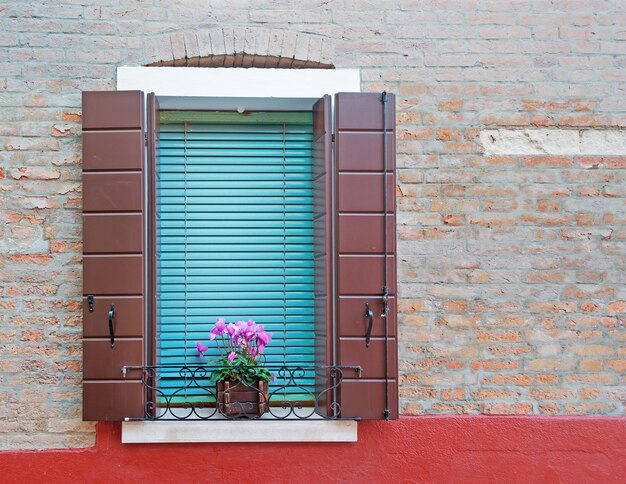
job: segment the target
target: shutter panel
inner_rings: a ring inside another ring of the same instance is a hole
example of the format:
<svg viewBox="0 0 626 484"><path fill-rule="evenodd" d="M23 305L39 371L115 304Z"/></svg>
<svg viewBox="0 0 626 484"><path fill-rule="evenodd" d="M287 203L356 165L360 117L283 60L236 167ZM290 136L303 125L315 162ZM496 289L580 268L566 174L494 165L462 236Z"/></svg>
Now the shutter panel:
<svg viewBox="0 0 626 484"><path fill-rule="evenodd" d="M157 290L156 292L158 274L157 269L157 243L156 178L156 168L158 151L159 129L159 103L155 93L148 93L147 98L146 123L148 136L146 141L148 170L148 201L147 226L148 242L147 246L148 262L147 303L147 355L146 359L150 365L157 365L156 348L157 320ZM148 382L150 389L147 395L148 402L155 402L157 398L155 375L150 371ZM155 409L152 405L145 409L154 416Z"/></svg>
<svg viewBox="0 0 626 484"><path fill-rule="evenodd" d="M382 419L386 417L385 408L389 410L388 418L398 418L396 301L395 192L395 95L387 94L386 119L384 123L382 95L377 93L338 93L335 99L335 224L337 345L338 365L361 366L361 373L345 371L341 391L341 416L368 419ZM389 289L389 309L386 328L383 316L382 291L385 278L385 222L387 226L387 285ZM387 213L384 212L384 175L383 136L386 136L387 156ZM374 315L370 346L365 345L369 319L365 316L367 302Z"/></svg>
<svg viewBox="0 0 626 484"><path fill-rule="evenodd" d="M315 343L315 364L320 367L333 364L332 289L332 186L332 152L331 97L326 95L314 104L313 111L313 185L314 207L314 289L315 323L314 327ZM331 400L325 391L329 387L329 371L318 371L316 377L316 393L321 395L318 409L320 413L332 413L333 409L329 407Z"/></svg>
<svg viewBox="0 0 626 484"><path fill-rule="evenodd" d="M159 114L159 103L154 93L148 93L147 98L147 134L148 188L148 258L148 273L150 278L148 282L148 335L149 335L147 360L153 365L157 365L156 356L157 312L157 279L158 275L157 268L157 240L156 179L156 172L158 145L160 131ZM150 400L154 402L154 394ZM152 387L154 382L150 382Z"/></svg>
<svg viewBox="0 0 626 484"><path fill-rule="evenodd" d="M83 311L83 420L122 420L127 417L142 417L144 413L144 389L139 371L129 372L124 376L121 370L124 365L145 365L145 283L144 150L144 108L143 93L139 91L83 92L83 95ZM115 342L113 348L110 342L109 312L113 304L115 308L113 323Z"/></svg>

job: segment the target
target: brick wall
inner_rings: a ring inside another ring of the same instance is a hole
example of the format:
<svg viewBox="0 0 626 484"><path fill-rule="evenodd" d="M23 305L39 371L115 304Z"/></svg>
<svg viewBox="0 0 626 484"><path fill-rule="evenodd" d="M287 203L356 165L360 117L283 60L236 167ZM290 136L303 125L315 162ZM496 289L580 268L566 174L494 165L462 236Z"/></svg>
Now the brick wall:
<svg viewBox="0 0 626 484"><path fill-rule="evenodd" d="M626 217L624 208L626 161L622 129L626 123L626 17L621 0L341 0L332 1L242 0L62 0L43 2L13 0L0 4L0 354L0 448L84 447L94 444L94 424L81 423L81 137L80 91L114 88L117 65L141 65L214 55L235 57L243 52L283 59L283 65L294 59L362 70L363 91L389 90L398 93L398 219L401 405L404 413L572 414L623 415L626 396L625 261ZM580 139L589 131L603 130L607 140L589 154L570 144L570 132ZM544 140L500 146L493 133L512 139L544 127L557 149Z"/></svg>

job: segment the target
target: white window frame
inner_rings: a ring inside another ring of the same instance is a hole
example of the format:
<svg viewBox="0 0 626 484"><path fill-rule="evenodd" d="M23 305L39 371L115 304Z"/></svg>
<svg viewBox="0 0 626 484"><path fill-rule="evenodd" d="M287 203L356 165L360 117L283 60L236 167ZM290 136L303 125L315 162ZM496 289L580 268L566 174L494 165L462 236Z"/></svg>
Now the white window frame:
<svg viewBox="0 0 626 484"><path fill-rule="evenodd" d="M332 95L338 92L360 92L360 73L358 69L270 69L248 68L204 68L182 67L131 67L123 66L117 68L117 90L140 90L146 93L154 92L157 96L238 98L320 98L326 94Z"/></svg>
<svg viewBox="0 0 626 484"><path fill-rule="evenodd" d="M212 68L174 67L136 67L122 66L117 68L117 90L137 90L158 95L161 109L263 110L277 110L281 111L310 109L315 101L326 94L334 95L339 92L360 92L360 72L356 69L330 69L326 70L306 69ZM122 423L122 443L211 442L357 442L357 421L312 420L290 421L263 421L214 421L210 422L130 421Z"/></svg>

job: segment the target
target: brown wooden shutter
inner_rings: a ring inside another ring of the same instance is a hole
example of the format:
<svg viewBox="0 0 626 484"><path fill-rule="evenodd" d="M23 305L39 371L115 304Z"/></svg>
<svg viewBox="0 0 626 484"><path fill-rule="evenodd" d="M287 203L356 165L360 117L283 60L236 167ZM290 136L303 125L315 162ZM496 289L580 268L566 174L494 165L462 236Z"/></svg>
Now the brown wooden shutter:
<svg viewBox="0 0 626 484"><path fill-rule="evenodd" d="M383 97L380 93L338 93L335 99L335 228L337 349L338 364L360 366L361 372L345 371L341 391L341 416L368 419L398 418L397 358L395 196L395 95L387 94L385 123ZM387 223L387 285L389 289L389 310L386 327L387 339L385 339L385 318L381 317L383 309L382 292L385 277L384 226ZM387 213L384 212L384 179L383 133L386 123L387 151ZM370 345L366 346L366 336L369 320L366 316L366 302L374 314Z"/></svg>
<svg viewBox="0 0 626 484"><path fill-rule="evenodd" d="M83 92L83 326L83 420L122 420L127 417L143 417L145 394L140 371L129 371L124 377L122 366L145 365L146 284L145 237L146 231L144 177L145 161L144 118L144 94L139 91L125 91L107 92ZM112 321L115 339L113 347L110 340L109 312L114 304L115 315Z"/></svg>
<svg viewBox="0 0 626 484"><path fill-rule="evenodd" d="M333 351L332 298L332 240L331 236L332 220L332 152L331 97L326 95L314 104L313 111L313 182L314 204L314 267L315 279L314 290L315 312L315 364L319 366L327 366L332 364ZM325 414L331 413L333 409L329 406L332 396L324 391L329 387L330 371L318 370L316 377L316 393L321 395L318 411Z"/></svg>

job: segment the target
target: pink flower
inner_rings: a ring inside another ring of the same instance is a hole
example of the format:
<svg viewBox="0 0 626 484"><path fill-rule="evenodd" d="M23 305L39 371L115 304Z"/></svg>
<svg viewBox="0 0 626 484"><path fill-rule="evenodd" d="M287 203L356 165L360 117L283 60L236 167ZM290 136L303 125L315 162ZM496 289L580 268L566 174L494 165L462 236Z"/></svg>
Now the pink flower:
<svg viewBox="0 0 626 484"><path fill-rule="evenodd" d="M261 332L257 333L257 344L262 345L264 346L268 344L271 339L271 334L268 333L263 330Z"/></svg>
<svg viewBox="0 0 626 484"><path fill-rule="evenodd" d="M204 345L200 342L196 342L196 347L200 357L203 357L205 352L208 350L208 347Z"/></svg>
<svg viewBox="0 0 626 484"><path fill-rule="evenodd" d="M230 349L227 355L227 362L233 362L239 357L242 361L255 362L264 351L266 346L272 338L271 334L265 331L263 325L257 324L253 319L241 320L231 323L226 323L225 318L218 318L215 323L209 334L210 340L214 340L219 336L228 338L230 341L225 343L224 346ZM198 341L196 346L201 358L209 348Z"/></svg>
<svg viewBox="0 0 626 484"><path fill-rule="evenodd" d="M218 318L214 326L210 332L209 337L212 340L214 340L216 336L222 336L226 328L226 326L224 318Z"/></svg>
<svg viewBox="0 0 626 484"><path fill-rule="evenodd" d="M245 333L248 326L246 321L240 320L235 323L236 331L237 329L237 334L245 335Z"/></svg>
<svg viewBox="0 0 626 484"><path fill-rule="evenodd" d="M244 334L245 339L249 342L252 342L254 339L256 333L254 329L250 327L249 327L245 329L243 334Z"/></svg>

